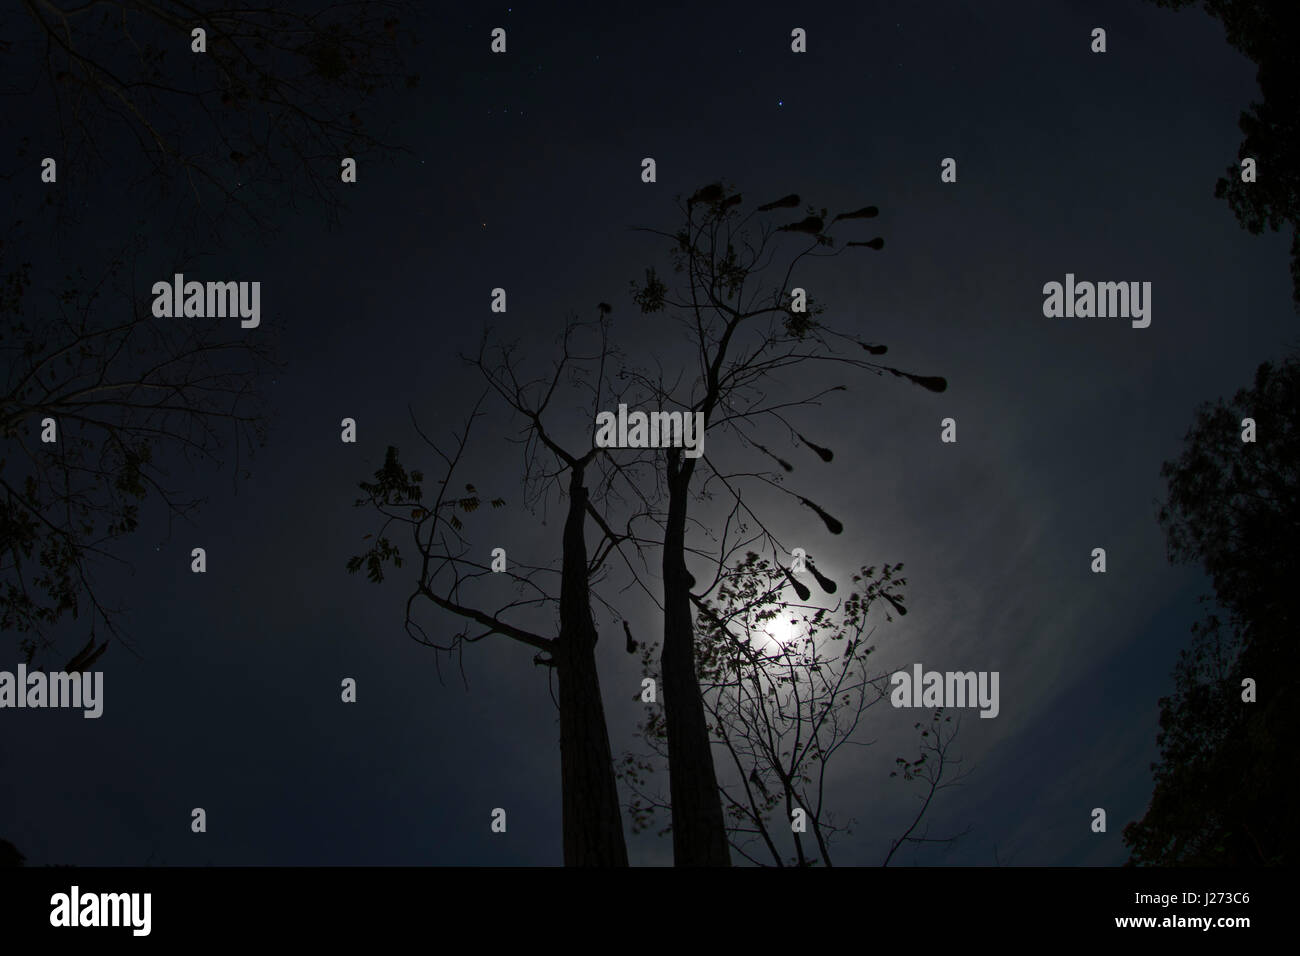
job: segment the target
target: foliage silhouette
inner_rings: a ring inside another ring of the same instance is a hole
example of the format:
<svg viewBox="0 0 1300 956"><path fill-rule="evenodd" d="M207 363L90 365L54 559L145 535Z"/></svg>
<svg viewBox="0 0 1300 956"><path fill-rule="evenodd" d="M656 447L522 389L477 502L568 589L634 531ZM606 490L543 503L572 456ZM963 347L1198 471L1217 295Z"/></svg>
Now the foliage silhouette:
<svg viewBox="0 0 1300 956"><path fill-rule="evenodd" d="M1123 837L1137 865L1241 866L1287 864L1296 861L1297 819L1292 800L1297 780L1290 731L1297 704L1293 676L1296 672L1297 576L1300 571L1300 359L1294 356L1279 364L1263 363L1257 370L1253 388L1239 390L1230 402L1205 403L1198 411L1181 456L1161 468L1169 491L1158 517L1166 531L1170 561L1201 564L1213 582L1215 604L1193 628L1193 644L1178 656L1173 694L1161 700L1160 760L1152 766L1156 786L1145 817L1126 826ZM1249 417L1257 422L1257 443L1242 442L1242 419ZM1243 680L1257 683L1257 703L1243 701Z"/></svg>
<svg viewBox="0 0 1300 956"><path fill-rule="evenodd" d="M796 588L797 602L784 593L796 583L789 571L750 551L728 573L713 598L703 603L697 616L697 661L704 707L723 768L719 791L727 816L727 832L733 851L749 862L774 866L833 865L831 845L837 835L851 833L854 820L836 814L834 790L827 778L833 756L851 746L866 746L857 736L870 709L888 697L889 672L875 669L868 616L877 600L905 585L901 564L864 568L852 577L852 593L832 607L808 604L809 590ZM937 793L960 782L959 760L950 752L959 727L938 710L921 730L921 753L913 759L897 758L894 775L925 782L926 790L919 809L902 834L891 841L883 862L889 863L902 846L951 844L958 837L934 838L917 830ZM671 805L648 783L669 755L663 711L651 710L637 730L651 752L623 755L619 772L632 790L634 831L651 827ZM795 832L789 822L796 807L806 812L806 833ZM643 666L653 671L655 646L643 649Z"/></svg>
<svg viewBox="0 0 1300 956"><path fill-rule="evenodd" d="M1295 310L1300 311L1300 107L1300 58L1295 54L1300 42L1300 4L1282 0L1154 0L1158 6L1179 9L1201 3L1205 11L1223 23L1230 44L1258 65L1257 79L1262 97L1241 114L1239 124L1244 138L1238 149L1238 164L1230 166L1215 185L1215 197L1226 199L1242 227L1257 235L1267 228L1275 232L1289 226L1292 232L1290 267ZM1257 163L1257 182L1242 182L1240 161L1252 157Z"/></svg>

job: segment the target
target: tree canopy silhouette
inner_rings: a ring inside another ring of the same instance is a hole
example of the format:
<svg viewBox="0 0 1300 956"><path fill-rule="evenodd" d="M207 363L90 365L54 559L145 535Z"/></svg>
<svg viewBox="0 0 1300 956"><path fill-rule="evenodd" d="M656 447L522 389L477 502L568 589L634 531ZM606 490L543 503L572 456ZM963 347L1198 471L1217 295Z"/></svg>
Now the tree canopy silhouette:
<svg viewBox="0 0 1300 956"><path fill-rule="evenodd" d="M1253 158L1257 165L1257 181L1243 182L1241 164L1230 166L1215 185L1216 198L1226 198L1242 227L1257 235L1267 228L1276 232L1287 226L1292 231L1291 264L1294 306L1300 312L1300 93L1300 59L1295 52L1300 44L1300 4L1286 0L1151 0L1159 6L1178 9L1200 3L1207 13L1223 22L1229 43L1258 65L1257 79L1262 98L1240 114L1239 125L1244 136L1238 150L1238 161Z"/></svg>
<svg viewBox="0 0 1300 956"><path fill-rule="evenodd" d="M1153 765L1155 788L1146 816L1124 828L1133 864L1215 866L1283 864L1295 861L1298 833L1293 798L1297 780L1290 726L1296 712L1297 576L1300 571L1300 361L1294 355L1278 365L1263 363L1257 370L1253 388L1240 390L1231 400L1202 405L1179 459L1163 465L1169 495L1158 515L1167 535L1170 560L1202 565L1213 583L1215 604L1193 628L1193 644L1179 655L1173 695L1161 700L1160 760ZM1254 419L1258 441L1242 441L1244 418Z"/></svg>
<svg viewBox="0 0 1300 956"><path fill-rule="evenodd" d="M99 623L104 635L126 639L116 620L119 610L95 586L95 564L116 558L111 543L137 530L146 499L161 503L168 523L192 515L203 499L179 490L169 474L170 463L181 461L213 467L233 456L235 471L265 436L265 414L258 382L273 364L271 338L250 336L228 319L181 317L159 321L125 283L138 243L94 277L79 271L32 301L30 264L9 262L12 247L0 247L0 601L0 628L20 635L19 651L29 664L42 648L54 648L58 623L89 612L92 638ZM82 667L91 662L83 653L69 663Z"/></svg>
<svg viewBox="0 0 1300 956"><path fill-rule="evenodd" d="M371 132L362 107L395 85L414 85L400 67L412 6L404 0L368 4L297 2L262 8L174 1L60 4L49 0L24 0L5 9L0 50L6 54L6 93L37 104L0 177L36 185L43 156L57 161L57 180L8 192L16 218L0 245L0 611L0 626L20 634L20 651L27 660L54 643L52 628L91 609L92 619L120 638L117 610L95 586L92 563L117 557L109 543L138 529L146 498L161 499L168 522L191 514L202 499L176 489L166 473L180 459L219 465L233 445L235 474L264 434L266 411L258 395L260 380L273 366L274 332L264 326L251 333L222 320L151 316L135 266L164 259L168 277L193 259L180 249L196 227L214 242L229 224L269 231L268 208L316 204L331 222L338 214L340 158L391 149ZM170 197L171 223L142 219L133 238L120 241L84 235L76 201L107 184L128 190L142 211L164 208L153 200ZM65 272L62 263L70 246L80 258L107 245L108 253L83 271ZM37 251L33 236L49 231L54 247ZM52 420L55 440L41 440ZM68 664L93 662L81 653Z"/></svg>

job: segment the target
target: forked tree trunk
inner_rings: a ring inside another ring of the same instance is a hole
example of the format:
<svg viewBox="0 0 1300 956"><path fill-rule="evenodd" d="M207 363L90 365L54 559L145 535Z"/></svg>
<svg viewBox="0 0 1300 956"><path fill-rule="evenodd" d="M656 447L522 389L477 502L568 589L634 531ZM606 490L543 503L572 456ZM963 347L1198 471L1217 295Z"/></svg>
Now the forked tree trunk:
<svg viewBox="0 0 1300 956"><path fill-rule="evenodd" d="M587 500L581 464L572 466L568 512L564 528L560 612L560 631L555 656L559 690L564 861L567 866L627 866L628 862L614 770L595 657L597 634L590 608L584 526Z"/></svg>

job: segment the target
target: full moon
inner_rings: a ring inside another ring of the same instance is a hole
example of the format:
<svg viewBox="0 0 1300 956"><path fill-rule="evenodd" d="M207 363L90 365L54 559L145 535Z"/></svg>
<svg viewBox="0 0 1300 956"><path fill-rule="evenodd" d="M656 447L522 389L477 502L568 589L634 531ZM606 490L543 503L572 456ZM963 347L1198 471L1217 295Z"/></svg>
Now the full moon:
<svg viewBox="0 0 1300 956"><path fill-rule="evenodd" d="M797 623L792 623L788 617L776 617L766 623L763 630L775 648L783 647L798 636L799 628Z"/></svg>

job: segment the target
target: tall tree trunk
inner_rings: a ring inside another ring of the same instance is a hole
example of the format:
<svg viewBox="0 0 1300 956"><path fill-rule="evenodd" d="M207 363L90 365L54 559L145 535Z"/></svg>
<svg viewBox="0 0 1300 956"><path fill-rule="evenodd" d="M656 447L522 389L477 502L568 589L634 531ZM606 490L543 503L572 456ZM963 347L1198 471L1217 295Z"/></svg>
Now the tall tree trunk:
<svg viewBox="0 0 1300 956"><path fill-rule="evenodd" d="M595 646L598 637L590 607L584 527L587 499L581 463L571 469L568 512L564 528L559 635L555 657L559 689L564 862L569 866L627 866L628 862L611 750L596 667Z"/></svg>
<svg viewBox="0 0 1300 956"><path fill-rule="evenodd" d="M685 527L691 468L690 463L681 463L680 450L672 449L668 451L669 501L662 566L664 582L663 701L668 742L671 806L675 865L684 866L730 866L730 856L708 729L695 668L693 616L689 592L694 583L685 564Z"/></svg>

